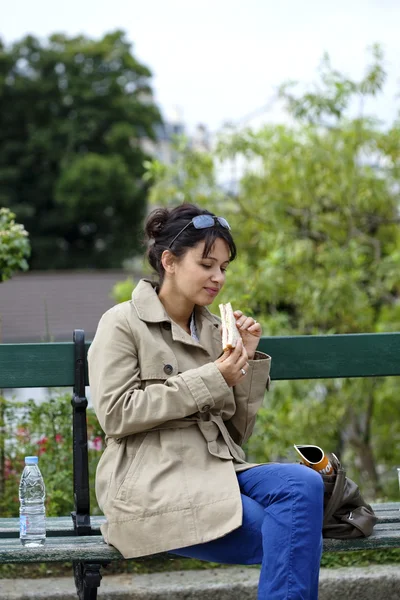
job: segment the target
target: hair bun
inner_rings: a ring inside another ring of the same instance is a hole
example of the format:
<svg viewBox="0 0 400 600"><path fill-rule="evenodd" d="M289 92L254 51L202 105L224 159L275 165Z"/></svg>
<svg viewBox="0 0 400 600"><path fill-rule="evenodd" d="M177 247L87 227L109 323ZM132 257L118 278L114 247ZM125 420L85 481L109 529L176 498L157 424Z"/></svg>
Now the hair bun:
<svg viewBox="0 0 400 600"><path fill-rule="evenodd" d="M170 216L169 210L165 208L159 208L151 212L146 222L145 231L146 236L149 240L156 239L161 235L164 228Z"/></svg>

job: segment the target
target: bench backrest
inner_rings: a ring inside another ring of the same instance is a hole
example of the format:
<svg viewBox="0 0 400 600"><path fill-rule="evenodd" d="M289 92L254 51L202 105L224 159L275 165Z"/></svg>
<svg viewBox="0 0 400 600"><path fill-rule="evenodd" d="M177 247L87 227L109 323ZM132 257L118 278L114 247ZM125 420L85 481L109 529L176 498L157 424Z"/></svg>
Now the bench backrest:
<svg viewBox="0 0 400 600"><path fill-rule="evenodd" d="M400 375L400 333L381 333L377 334L353 334L318 336L263 337L260 342L259 349L268 353L273 357L271 375L272 380L384 376L393 375ZM66 387L74 385L75 373L74 342L65 343L11 344L0 344L0 388L55 387ZM85 383L88 383L87 369L85 360ZM85 347L86 353L90 344L86 342Z"/></svg>

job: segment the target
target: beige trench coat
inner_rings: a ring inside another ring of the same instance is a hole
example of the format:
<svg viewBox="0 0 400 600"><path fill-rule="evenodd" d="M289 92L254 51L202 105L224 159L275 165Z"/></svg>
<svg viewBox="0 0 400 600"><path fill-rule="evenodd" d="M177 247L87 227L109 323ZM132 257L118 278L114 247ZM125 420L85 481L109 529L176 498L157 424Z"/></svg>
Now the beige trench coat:
<svg viewBox="0 0 400 600"><path fill-rule="evenodd" d="M195 316L200 344L169 318L150 280L141 280L132 294L132 300L115 306L103 315L89 351L89 375L92 401L97 417L106 435L106 448L99 462L96 475L96 495L108 522L101 528L105 540L116 548L128 559L209 541L222 536L239 527L242 522L242 506L236 472L250 467L240 446L249 438L269 380L270 357L262 352L256 354L242 383L230 389L214 362L221 354L220 320L203 307L195 306Z"/></svg>

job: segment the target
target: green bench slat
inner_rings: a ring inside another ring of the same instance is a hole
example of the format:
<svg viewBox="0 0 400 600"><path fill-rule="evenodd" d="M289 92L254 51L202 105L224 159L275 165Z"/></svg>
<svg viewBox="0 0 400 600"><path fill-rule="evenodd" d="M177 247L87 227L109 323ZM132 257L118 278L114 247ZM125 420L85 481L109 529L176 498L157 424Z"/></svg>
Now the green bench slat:
<svg viewBox="0 0 400 600"><path fill-rule="evenodd" d="M372 504L372 507L378 519L378 522L383 523L391 522L396 523L400 522L400 503L390 503L386 504Z"/></svg>
<svg viewBox="0 0 400 600"><path fill-rule="evenodd" d="M391 532L399 531L400 533L400 523L398 522L386 522L378 521L374 528L374 532L378 534L383 531L393 531Z"/></svg>
<svg viewBox="0 0 400 600"><path fill-rule="evenodd" d="M376 514L378 521L378 523L400 523L400 514L393 514L392 512L384 513L377 512Z"/></svg>
<svg viewBox="0 0 400 600"><path fill-rule="evenodd" d="M268 353L273 357L271 369L271 379L277 380L377 376L400 375L400 333L383 333L381 334L350 334L319 336L308 336L264 337L260 340L259 349Z"/></svg>
<svg viewBox="0 0 400 600"><path fill-rule="evenodd" d="M34 343L18 344L0 344L0 388L54 387L72 387L74 383L74 347L72 342L58 343L44 343L38 344Z"/></svg>
<svg viewBox="0 0 400 600"><path fill-rule="evenodd" d="M68 516L63 517L46 517L46 534L48 537L75 536L74 532L72 518ZM0 518L0 538L13 538L19 536L19 518ZM105 520L105 516L91 516L91 524L93 531L92 535L100 535L100 526Z"/></svg>
<svg viewBox="0 0 400 600"><path fill-rule="evenodd" d="M382 529L377 525L374 530L374 532L369 538L357 538L353 540L324 539L324 552L329 551L335 552L338 551L363 550L374 549L396 548L400 547L400 529L398 524L390 526L387 523L388 527L387 529Z"/></svg>
<svg viewBox="0 0 400 600"><path fill-rule="evenodd" d="M19 539L0 539L0 563L26 563L67 561L67 562L88 560L92 562L103 561L123 560L122 555L114 548L105 544L101 536L80 537L56 537L48 538L43 546L39 547L23 547Z"/></svg>
<svg viewBox="0 0 400 600"><path fill-rule="evenodd" d="M400 511L400 502L387 502L385 503L371 503L372 509L373 507L374 512L383 512L387 513L388 512L393 512L395 515L397 511Z"/></svg>
<svg viewBox="0 0 400 600"><path fill-rule="evenodd" d="M320 336L304 336L264 337L260 340L259 349L270 353L273 357L271 376L275 380L327 378L338 377L358 377L400 375L400 333L381 333L377 334L351 334ZM74 350L72 342L63 343L19 344L0 344L0 388L53 387L65 387L73 385L73 366ZM86 348L91 344L87 343Z"/></svg>
<svg viewBox="0 0 400 600"><path fill-rule="evenodd" d="M68 562L77 561L110 561L123 560L122 555L114 548L105 544L101 536L89 536L85 537L49 537L43 546L35 548L29 548L22 546L18 538L8 539L0 539L0 563ZM360 538L352 540L338 540L324 539L324 551L344 551L366 549L381 549L395 547L399 547L400 537L400 525L395 528L391 527L386 529L378 525L373 535L368 538Z"/></svg>

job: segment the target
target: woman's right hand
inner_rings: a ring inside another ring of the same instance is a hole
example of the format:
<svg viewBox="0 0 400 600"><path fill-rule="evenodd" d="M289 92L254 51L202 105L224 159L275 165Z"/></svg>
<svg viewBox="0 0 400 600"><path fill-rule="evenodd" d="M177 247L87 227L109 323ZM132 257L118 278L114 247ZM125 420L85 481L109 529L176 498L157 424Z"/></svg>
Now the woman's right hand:
<svg viewBox="0 0 400 600"><path fill-rule="evenodd" d="M248 362L248 355L241 339L239 339L234 349L229 351L225 351L223 355L214 362L220 371L229 387L232 387L244 379L245 378L249 367ZM243 370L246 372L244 375Z"/></svg>

